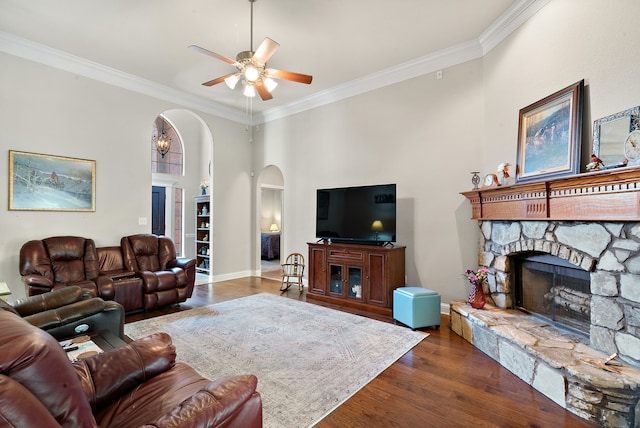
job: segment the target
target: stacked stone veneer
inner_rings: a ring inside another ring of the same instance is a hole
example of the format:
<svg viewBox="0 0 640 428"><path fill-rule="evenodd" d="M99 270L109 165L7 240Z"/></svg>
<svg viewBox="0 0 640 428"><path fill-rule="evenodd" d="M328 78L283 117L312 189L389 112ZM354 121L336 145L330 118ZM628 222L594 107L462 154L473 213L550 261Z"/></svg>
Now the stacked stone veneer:
<svg viewBox="0 0 640 428"><path fill-rule="evenodd" d="M640 427L640 371L626 365L619 367L620 373L609 372L591 365L586 361L603 361L609 356L582 343L580 339L554 327L540 319L516 310L502 309L488 305L482 310L473 309L467 302L453 302L450 306L451 329L498 362L507 369L564 408L585 419L606 427Z"/></svg>
<svg viewBox="0 0 640 428"><path fill-rule="evenodd" d="M585 418L607 426L640 426L640 377L636 377L640 366L640 223L632 222L482 221L478 265L487 267L492 271L485 289L490 305L509 312L509 323L517 325L512 316L532 318L518 311L513 311L513 293L512 256L539 253L554 255L590 272L591 288L591 314L590 337L581 344L581 339L554 329L553 348L560 343L571 351L556 359L545 357L536 344L547 339L531 338L529 332L524 332L525 339L515 339L514 330L506 327L494 328L502 323L488 322L482 316L489 312L469 310L465 304L451 304L452 328L517 375L567 409ZM606 356L617 352L624 365L625 374L604 379L593 376L592 367L582 362L587 348ZM500 349L512 355L521 355L512 360L522 362L511 367L505 362Z"/></svg>
<svg viewBox="0 0 640 428"><path fill-rule="evenodd" d="M480 223L481 230L479 264L490 268L492 272L486 292L495 306L502 308L513 308L513 276L511 272L511 256L527 253L544 253L554 255L590 272L591 286L591 314L590 343L593 348L609 353L617 352L625 362L640 368L640 223L594 223L531 221L512 222L484 221Z"/></svg>

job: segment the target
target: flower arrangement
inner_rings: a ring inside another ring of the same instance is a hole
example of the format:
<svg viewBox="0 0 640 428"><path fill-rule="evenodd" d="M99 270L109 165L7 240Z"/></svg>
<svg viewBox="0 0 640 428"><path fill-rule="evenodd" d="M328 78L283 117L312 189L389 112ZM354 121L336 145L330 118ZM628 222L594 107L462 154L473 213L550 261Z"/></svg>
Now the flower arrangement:
<svg viewBox="0 0 640 428"><path fill-rule="evenodd" d="M209 186L206 178L201 181L200 188L202 190L206 190Z"/></svg>
<svg viewBox="0 0 640 428"><path fill-rule="evenodd" d="M479 286L483 284L487 281L489 272L490 273L489 269L485 267L481 267L476 272L471 269L467 269L464 274L470 283L474 285Z"/></svg>
<svg viewBox="0 0 640 428"><path fill-rule="evenodd" d="M481 267L476 272L471 269L467 269L464 274L471 284L469 295L469 304L476 309L482 309L485 305L486 301L483 289L483 284L488 280L489 269L485 267Z"/></svg>

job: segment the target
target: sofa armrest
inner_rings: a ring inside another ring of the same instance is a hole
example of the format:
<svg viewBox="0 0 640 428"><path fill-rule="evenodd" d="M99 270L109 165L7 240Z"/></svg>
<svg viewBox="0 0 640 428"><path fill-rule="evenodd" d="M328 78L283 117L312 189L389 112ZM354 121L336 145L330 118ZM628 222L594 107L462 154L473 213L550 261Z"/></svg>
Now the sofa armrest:
<svg viewBox="0 0 640 428"><path fill-rule="evenodd" d="M48 293L32 296L16 301L13 305L14 309L23 317L69 305L91 297L90 291L81 288L77 286L69 286Z"/></svg>
<svg viewBox="0 0 640 428"><path fill-rule="evenodd" d="M257 385L257 378L253 375L241 375L224 377L211 382L194 395L185 400L153 424L159 428L169 427L216 426L256 426L257 420L262 421L262 408L260 396L256 391ZM244 406L248 405L254 407L243 417L251 419L251 422L244 420L235 421L233 424L229 423L241 414Z"/></svg>
<svg viewBox="0 0 640 428"><path fill-rule="evenodd" d="M169 369L175 365L176 354L174 346L169 335L165 333L155 333L149 336L132 342L126 346L102 353L90 358L79 361L73 364L89 402L94 410L98 410L110 404L119 397L149 379Z"/></svg>
<svg viewBox="0 0 640 428"><path fill-rule="evenodd" d="M92 299L75 302L63 306L32 314L32 315L23 316L29 323L39 328L46 330L80 320L100 312L104 310L105 306L105 301L97 297Z"/></svg>
<svg viewBox="0 0 640 428"><path fill-rule="evenodd" d="M115 289L113 281L110 277L103 275L99 275L95 280L95 281L99 296L100 297L105 300L113 300L115 297Z"/></svg>
<svg viewBox="0 0 640 428"><path fill-rule="evenodd" d="M182 257L178 257L173 265L174 266L167 266L170 267L179 267L186 271L189 269L195 269L196 265L196 260L191 258Z"/></svg>
<svg viewBox="0 0 640 428"><path fill-rule="evenodd" d="M139 271L135 274L143 280L143 285L144 293L147 294L152 293L156 291L158 287L158 279L155 273L150 271Z"/></svg>
<svg viewBox="0 0 640 428"><path fill-rule="evenodd" d="M27 287L42 290L41 292L47 292L52 290L54 286L52 281L43 276L35 274L28 274L22 277L24 283Z"/></svg>

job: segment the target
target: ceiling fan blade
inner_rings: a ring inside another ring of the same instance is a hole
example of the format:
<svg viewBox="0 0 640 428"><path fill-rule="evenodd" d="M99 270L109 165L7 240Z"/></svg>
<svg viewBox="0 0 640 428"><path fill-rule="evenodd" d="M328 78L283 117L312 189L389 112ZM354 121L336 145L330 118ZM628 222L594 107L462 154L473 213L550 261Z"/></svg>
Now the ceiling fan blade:
<svg viewBox="0 0 640 428"><path fill-rule="evenodd" d="M257 49L252 57L252 61L260 65L264 65L267 62L280 46L277 42L267 37L266 37Z"/></svg>
<svg viewBox="0 0 640 428"><path fill-rule="evenodd" d="M200 47L195 45L190 45L189 48L195 51L212 57L220 60L226 62L235 66L236 65L236 61L216 53Z"/></svg>
<svg viewBox="0 0 640 428"><path fill-rule="evenodd" d="M235 74L236 73L231 73L226 75L225 75L209 81L202 83L203 86L208 86L208 87L224 82L225 79Z"/></svg>
<svg viewBox="0 0 640 428"><path fill-rule="evenodd" d="M272 94L268 91L265 85L264 85L262 81L258 81L254 86L256 89L262 100L265 101L269 100L273 98Z"/></svg>
<svg viewBox="0 0 640 428"><path fill-rule="evenodd" d="M265 69L265 76L269 77L292 81L300 83L309 84L312 82L312 76L293 72L274 69Z"/></svg>

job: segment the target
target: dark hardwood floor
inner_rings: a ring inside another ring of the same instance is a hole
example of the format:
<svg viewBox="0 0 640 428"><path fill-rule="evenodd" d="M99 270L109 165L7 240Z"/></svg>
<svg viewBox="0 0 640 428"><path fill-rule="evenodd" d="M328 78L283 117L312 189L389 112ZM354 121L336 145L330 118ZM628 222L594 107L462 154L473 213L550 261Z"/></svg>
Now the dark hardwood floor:
<svg viewBox="0 0 640 428"><path fill-rule="evenodd" d="M598 426L589 423L565 410L502 367L492 359L471 345L448 328L448 316L443 315L441 328L425 330L429 336L315 426L320 428L337 427L369 428L382 427L589 427ZM127 314L126 323L264 292L306 302L306 292L301 294L294 286L286 293L279 292L280 281L254 277L197 286L191 299L177 307L171 307L146 313ZM380 316L371 317L386 322L392 322L391 318ZM328 304L321 304L340 310L344 309ZM360 316L368 314L347 310ZM322 303L310 300L314 304Z"/></svg>

